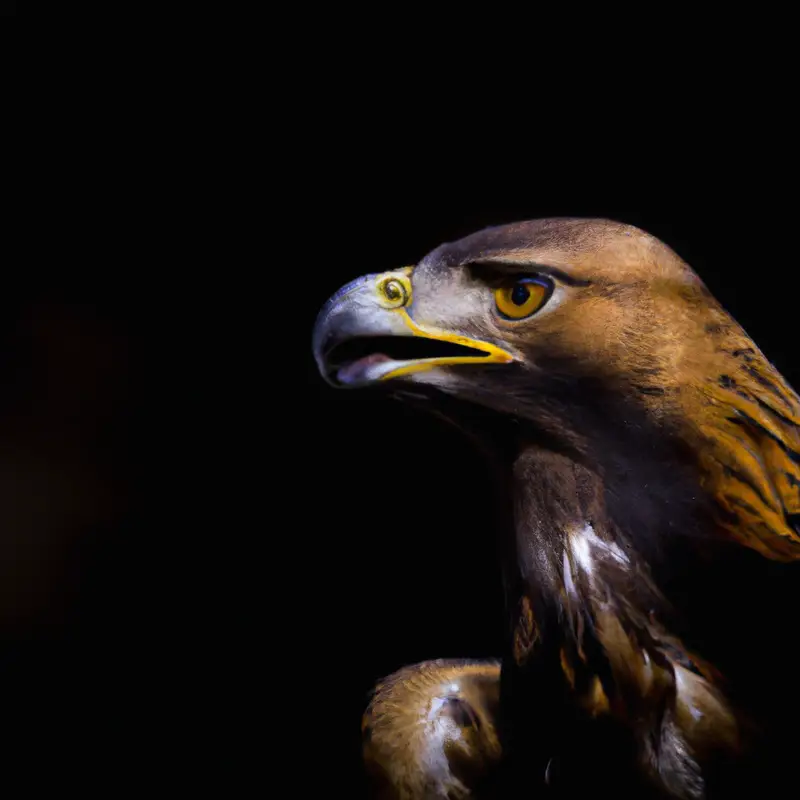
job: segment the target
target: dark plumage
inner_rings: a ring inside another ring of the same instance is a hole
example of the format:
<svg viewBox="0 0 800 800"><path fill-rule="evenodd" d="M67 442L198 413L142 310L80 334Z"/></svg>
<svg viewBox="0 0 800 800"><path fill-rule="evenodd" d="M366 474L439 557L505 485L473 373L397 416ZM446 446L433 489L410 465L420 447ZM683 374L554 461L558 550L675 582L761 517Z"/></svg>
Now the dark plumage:
<svg viewBox="0 0 800 800"><path fill-rule="evenodd" d="M429 402L456 419L469 407L469 431L480 438L495 467L508 526L501 539L511 624L502 680L501 728L510 786L540 786L549 762L552 789L579 794L604 787L615 796L728 797L734 789L781 797L798 739L792 728L800 703L793 678L800 524L800 399L737 323L723 310L694 272L666 245L636 228L601 220L542 220L489 229L436 249L413 268L355 281L322 311L314 334L320 370L333 384L376 384L447 395L448 403ZM532 276L553 290L537 307L520 286ZM427 352L394 353L391 342L420 339ZM535 310L513 318L527 296Z"/></svg>

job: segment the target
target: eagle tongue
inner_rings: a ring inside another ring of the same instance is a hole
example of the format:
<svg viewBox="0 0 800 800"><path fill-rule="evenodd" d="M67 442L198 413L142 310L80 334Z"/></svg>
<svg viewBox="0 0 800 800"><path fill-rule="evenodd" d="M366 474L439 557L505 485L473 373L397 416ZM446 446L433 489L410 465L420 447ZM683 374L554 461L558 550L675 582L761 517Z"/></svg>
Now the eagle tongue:
<svg viewBox="0 0 800 800"><path fill-rule="evenodd" d="M340 383L347 384L357 382L363 379L368 379L367 373L370 367L391 360L389 357L381 353L375 353L357 360L339 369L337 373L337 378Z"/></svg>

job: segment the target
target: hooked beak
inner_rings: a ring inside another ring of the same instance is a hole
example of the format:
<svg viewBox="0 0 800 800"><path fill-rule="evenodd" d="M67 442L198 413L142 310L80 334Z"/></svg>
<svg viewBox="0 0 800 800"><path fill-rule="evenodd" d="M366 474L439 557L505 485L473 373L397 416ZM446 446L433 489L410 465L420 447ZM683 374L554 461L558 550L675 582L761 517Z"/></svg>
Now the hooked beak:
<svg viewBox="0 0 800 800"><path fill-rule="evenodd" d="M400 270L364 276L343 287L328 300L319 315L314 328L313 343L314 355L321 374L332 385L338 387L356 387L422 372L446 365L507 363L515 359L510 353L494 345L458 334L418 325L407 312L412 299L411 271L413 267Z"/></svg>

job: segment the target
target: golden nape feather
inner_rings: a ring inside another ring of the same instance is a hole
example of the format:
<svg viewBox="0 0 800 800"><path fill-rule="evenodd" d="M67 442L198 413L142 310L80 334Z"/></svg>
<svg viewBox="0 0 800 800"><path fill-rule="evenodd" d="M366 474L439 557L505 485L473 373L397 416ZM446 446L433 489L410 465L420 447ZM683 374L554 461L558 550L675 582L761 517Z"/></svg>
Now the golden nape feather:
<svg viewBox="0 0 800 800"><path fill-rule="evenodd" d="M363 718L364 758L378 797L382 800L434 800L438 798L477 798L499 762L501 753L496 723L499 700L500 664L492 661L437 660L406 667L379 682Z"/></svg>
<svg viewBox="0 0 800 800"><path fill-rule="evenodd" d="M800 559L800 400L742 330L729 330L725 334L713 327L711 339L716 345L715 357L703 386L707 409L695 415L701 437L698 448L708 484L720 506L719 524L740 542L773 559L785 561Z"/></svg>

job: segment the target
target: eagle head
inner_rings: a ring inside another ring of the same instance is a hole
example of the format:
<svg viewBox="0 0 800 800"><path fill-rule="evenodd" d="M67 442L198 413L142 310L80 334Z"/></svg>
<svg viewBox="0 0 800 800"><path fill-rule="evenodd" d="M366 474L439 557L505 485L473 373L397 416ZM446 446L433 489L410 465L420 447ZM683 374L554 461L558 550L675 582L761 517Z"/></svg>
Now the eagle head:
<svg viewBox="0 0 800 800"><path fill-rule="evenodd" d="M313 349L321 373L333 386L349 388L380 384L428 387L483 407L517 426L516 430L591 467L611 487L641 461L641 475L665 480L657 464L674 464L672 481L696 488L714 517L716 528L771 559L795 560L800 552L800 400L749 337L713 297L695 272L662 241L634 227L605 220L545 219L490 228L436 248L414 266L360 277L336 292L321 311L314 330Z"/></svg>

